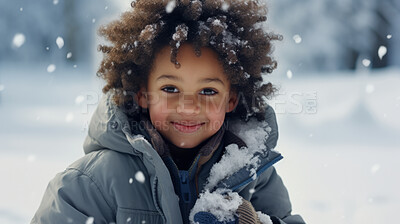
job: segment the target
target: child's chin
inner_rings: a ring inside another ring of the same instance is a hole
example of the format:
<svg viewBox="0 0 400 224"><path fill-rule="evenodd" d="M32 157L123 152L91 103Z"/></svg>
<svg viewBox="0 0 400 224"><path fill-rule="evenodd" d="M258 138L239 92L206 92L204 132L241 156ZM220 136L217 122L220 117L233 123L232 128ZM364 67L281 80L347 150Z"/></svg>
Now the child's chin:
<svg viewBox="0 0 400 224"><path fill-rule="evenodd" d="M177 147L185 149L190 149L195 147L199 145L200 143L197 144L197 142L189 141L181 141L177 142L173 142L173 144Z"/></svg>
<svg viewBox="0 0 400 224"><path fill-rule="evenodd" d="M193 142L178 142L174 143L174 145L180 148L184 148L188 149L196 147L198 144L193 144Z"/></svg>

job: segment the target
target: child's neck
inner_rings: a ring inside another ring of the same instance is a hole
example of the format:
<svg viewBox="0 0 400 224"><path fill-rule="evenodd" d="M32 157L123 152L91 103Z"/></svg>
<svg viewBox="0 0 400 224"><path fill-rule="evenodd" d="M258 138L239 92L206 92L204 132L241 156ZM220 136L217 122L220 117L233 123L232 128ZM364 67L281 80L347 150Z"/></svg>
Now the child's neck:
<svg viewBox="0 0 400 224"><path fill-rule="evenodd" d="M192 148L182 148L175 145L167 140L166 141L167 144L170 151L198 151L207 143L209 139L208 139L204 141L198 145Z"/></svg>

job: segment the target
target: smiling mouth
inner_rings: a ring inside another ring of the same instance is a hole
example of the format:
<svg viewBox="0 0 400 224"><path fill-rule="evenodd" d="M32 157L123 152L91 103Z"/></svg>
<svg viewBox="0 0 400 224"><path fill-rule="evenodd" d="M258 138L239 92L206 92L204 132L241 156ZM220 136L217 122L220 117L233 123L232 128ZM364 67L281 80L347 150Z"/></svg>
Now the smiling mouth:
<svg viewBox="0 0 400 224"><path fill-rule="evenodd" d="M185 133L191 133L195 132L201 128L205 123L193 124L187 124L183 123L171 122L174 128L180 132Z"/></svg>

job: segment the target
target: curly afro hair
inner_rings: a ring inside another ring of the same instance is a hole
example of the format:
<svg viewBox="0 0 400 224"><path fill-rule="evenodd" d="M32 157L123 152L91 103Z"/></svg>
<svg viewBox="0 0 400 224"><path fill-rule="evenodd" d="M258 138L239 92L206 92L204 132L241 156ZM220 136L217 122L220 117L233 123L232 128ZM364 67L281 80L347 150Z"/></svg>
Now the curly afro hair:
<svg viewBox="0 0 400 224"><path fill-rule="evenodd" d="M113 90L113 100L119 106L132 109L134 97L130 93L137 93L141 86L145 85L156 53L163 47L169 45L171 49L171 61L178 69L180 65L176 58L180 45L184 42L191 43L194 47L196 55L201 56L201 47L209 47L216 52L227 76L231 83L232 89L237 92L240 99L237 108L227 116L232 116L247 120L253 116L263 121L266 101L277 89L270 83L263 83L262 73L271 73L278 65L271 55L272 49L271 41L280 40L282 36L271 33L266 33L262 26L266 20L267 6L256 0L179 0L173 1L165 0L139 0L131 2L132 9L122 14L121 18L99 28L99 34L113 45L99 45L98 50L103 52L104 56L97 74L107 81L103 89L103 93Z"/></svg>

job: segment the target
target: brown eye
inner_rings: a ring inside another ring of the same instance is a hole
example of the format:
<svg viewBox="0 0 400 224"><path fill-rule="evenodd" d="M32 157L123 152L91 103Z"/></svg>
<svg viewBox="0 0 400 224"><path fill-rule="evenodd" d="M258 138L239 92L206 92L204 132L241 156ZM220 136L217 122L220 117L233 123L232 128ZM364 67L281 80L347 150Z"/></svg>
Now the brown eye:
<svg viewBox="0 0 400 224"><path fill-rule="evenodd" d="M205 89L204 88L201 92L200 90L200 94L205 95L216 95L218 92L212 89L208 88Z"/></svg>
<svg viewBox="0 0 400 224"><path fill-rule="evenodd" d="M178 93L179 92L178 89L172 86L166 86L168 87L164 87L163 86L162 91L169 93Z"/></svg>

